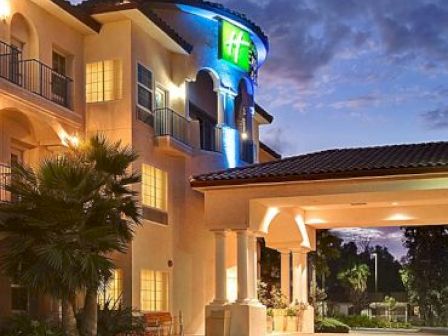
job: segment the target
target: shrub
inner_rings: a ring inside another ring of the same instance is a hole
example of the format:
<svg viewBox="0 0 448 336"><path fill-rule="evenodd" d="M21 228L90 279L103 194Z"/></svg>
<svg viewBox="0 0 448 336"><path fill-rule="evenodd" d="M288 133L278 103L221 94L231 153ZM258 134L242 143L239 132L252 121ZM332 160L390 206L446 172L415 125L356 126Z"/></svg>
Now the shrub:
<svg viewBox="0 0 448 336"><path fill-rule="evenodd" d="M122 305L116 302L113 303L109 300L105 302L103 309L98 311L98 336L111 336L126 335L130 334L135 335L143 335L145 330L145 325L143 317L135 316L131 308L122 307Z"/></svg>
<svg viewBox="0 0 448 336"><path fill-rule="evenodd" d="M372 317L373 318L363 315L352 315L350 316L338 316L337 318L352 328L383 328L404 329L412 328L411 324L402 322L390 322L384 319Z"/></svg>
<svg viewBox="0 0 448 336"><path fill-rule="evenodd" d="M64 335L61 329L56 326L53 326L48 323L36 320L33 319L26 315L19 315L10 318L4 321L5 328L0 330L0 335L5 336L62 336Z"/></svg>
<svg viewBox="0 0 448 336"><path fill-rule="evenodd" d="M347 325L333 318L320 318L316 320L315 325L315 332L318 333L349 333L350 329L351 328Z"/></svg>

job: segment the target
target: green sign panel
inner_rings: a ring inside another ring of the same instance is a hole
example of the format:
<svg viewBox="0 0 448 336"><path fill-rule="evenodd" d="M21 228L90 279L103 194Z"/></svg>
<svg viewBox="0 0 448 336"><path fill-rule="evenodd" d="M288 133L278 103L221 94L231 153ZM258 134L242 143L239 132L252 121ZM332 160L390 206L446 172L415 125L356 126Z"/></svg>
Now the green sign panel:
<svg viewBox="0 0 448 336"><path fill-rule="evenodd" d="M220 30L219 53L220 58L229 62L247 72L252 70L254 59L255 48L251 38L249 32L234 25L227 21L222 20Z"/></svg>

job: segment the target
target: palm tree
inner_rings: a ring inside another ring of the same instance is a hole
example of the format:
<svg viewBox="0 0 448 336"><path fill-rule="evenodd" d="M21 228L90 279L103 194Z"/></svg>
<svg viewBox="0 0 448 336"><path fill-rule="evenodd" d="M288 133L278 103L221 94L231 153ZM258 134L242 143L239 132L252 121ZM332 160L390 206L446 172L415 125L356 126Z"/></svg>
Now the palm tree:
<svg viewBox="0 0 448 336"><path fill-rule="evenodd" d="M364 295L367 289L367 280L370 275L370 271L368 265L364 264L355 264L355 265L339 273L337 277L350 291L350 297L351 297L355 312L357 314L361 312L364 301Z"/></svg>
<svg viewBox="0 0 448 336"><path fill-rule="evenodd" d="M5 188L20 202L0 205L0 231L8 234L4 240L8 247L0 257L2 262L0 266L6 273L31 289L49 294L62 301L64 330L68 336L79 336L79 331L75 320L74 297L82 291L86 292L84 311L81 328L84 335L93 336L97 334L97 291L102 280L109 277L114 266L108 255L115 251L124 252L133 235L134 226L139 223L139 212L131 185L139 181L139 176L129 171L129 167L137 157L133 151L117 143L109 144L103 137L95 136L79 148L71 148L64 156L45 160L36 171L18 165L12 169L13 174L12 183Z"/></svg>

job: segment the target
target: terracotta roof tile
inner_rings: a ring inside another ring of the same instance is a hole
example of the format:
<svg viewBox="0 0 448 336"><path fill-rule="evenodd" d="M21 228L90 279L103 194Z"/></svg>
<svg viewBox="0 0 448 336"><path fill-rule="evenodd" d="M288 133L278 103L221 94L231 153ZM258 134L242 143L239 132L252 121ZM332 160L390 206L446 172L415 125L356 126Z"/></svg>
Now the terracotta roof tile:
<svg viewBox="0 0 448 336"><path fill-rule="evenodd" d="M209 186L225 184L244 184L266 182L303 180L334 179L351 177L378 176L435 172L448 172L448 142L428 143L384 146L360 148L338 149L324 151L286 158L281 160L247 166L194 176L191 180L192 186Z"/></svg>

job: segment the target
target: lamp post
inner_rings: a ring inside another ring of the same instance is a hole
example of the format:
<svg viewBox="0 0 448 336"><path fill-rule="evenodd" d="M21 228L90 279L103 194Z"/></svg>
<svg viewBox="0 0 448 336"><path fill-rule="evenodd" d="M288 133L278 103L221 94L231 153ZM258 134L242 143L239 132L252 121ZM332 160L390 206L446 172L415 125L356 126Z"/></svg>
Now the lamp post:
<svg viewBox="0 0 448 336"><path fill-rule="evenodd" d="M379 292L378 291L378 254L376 253L372 253L373 258L374 256L375 264L375 293Z"/></svg>

